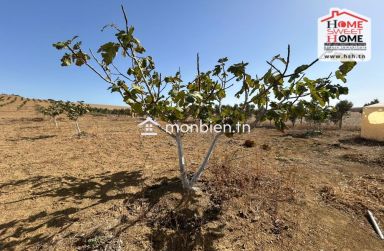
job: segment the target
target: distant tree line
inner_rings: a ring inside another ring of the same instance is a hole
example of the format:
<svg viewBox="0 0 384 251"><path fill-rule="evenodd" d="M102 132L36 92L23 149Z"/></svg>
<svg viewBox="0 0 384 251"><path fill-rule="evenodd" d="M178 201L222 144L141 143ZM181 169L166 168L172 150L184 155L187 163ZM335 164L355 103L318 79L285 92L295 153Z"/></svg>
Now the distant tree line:
<svg viewBox="0 0 384 251"><path fill-rule="evenodd" d="M84 104L84 102L80 101L75 103L67 101L67 102L53 100L51 99L47 101L51 104L46 107L39 105L36 107L36 111L46 116L50 116L54 123L56 128L58 128L58 122L57 120L60 115L65 114L69 120L73 121L76 127L77 136L81 136L82 132L79 126L79 118L88 113L92 115L96 115L100 114L107 115L111 114L112 115L131 115L130 109L112 109L92 107L88 105ZM26 99L23 103L27 102Z"/></svg>
<svg viewBox="0 0 384 251"><path fill-rule="evenodd" d="M378 104L380 101L376 98L371 101L363 105L365 106L363 107L375 104Z"/></svg>
<svg viewBox="0 0 384 251"><path fill-rule="evenodd" d="M303 124L304 121L314 127L320 130L321 124L331 122L338 126L341 130L342 127L343 119L348 116L350 111L353 106L353 103L347 100L340 101L334 106L322 106L315 100L310 101L302 100L285 111L276 111L283 113L280 115L290 121L293 127L295 127L297 123ZM260 122L267 121L272 125L275 116L264 109L256 109L255 106L249 106L244 109L244 107L241 103L240 105L221 105L221 112L228 110L232 113L236 113L240 116L248 117L253 116L257 118L260 114L265 114L261 117ZM215 110L216 113L220 113L220 107L216 105Z"/></svg>
<svg viewBox="0 0 384 251"><path fill-rule="evenodd" d="M90 114L95 115L119 115L117 116L124 115L131 116L132 114L129 108L121 109L116 108L114 109L102 108L94 107L90 107L89 110L90 110Z"/></svg>

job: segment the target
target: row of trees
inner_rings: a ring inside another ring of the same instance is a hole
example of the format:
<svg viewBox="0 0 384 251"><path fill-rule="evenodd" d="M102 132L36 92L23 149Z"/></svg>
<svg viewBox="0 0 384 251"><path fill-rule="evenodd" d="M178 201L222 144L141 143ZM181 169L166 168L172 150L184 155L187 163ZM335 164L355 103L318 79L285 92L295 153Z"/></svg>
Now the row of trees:
<svg viewBox="0 0 384 251"><path fill-rule="evenodd" d="M302 125L304 120L315 125L319 125L325 122L330 121L342 128L342 122L344 118L348 115L349 110L353 107L353 103L346 100L339 101L335 106L321 106L317 100L313 100L309 101L305 100L302 100L295 105L292 105L286 112L287 117L294 128L298 120ZM274 118L274 114L272 114L265 112L265 108L260 109L262 110L257 110L255 105L249 105L245 112L242 104L232 106L228 105L224 105L220 108L223 110L230 110L234 113L244 113L243 116L250 118L258 117L261 112L266 114L259 121L269 120L271 124ZM220 113L219 107L217 104L214 109L215 113L218 114Z"/></svg>
<svg viewBox="0 0 384 251"><path fill-rule="evenodd" d="M1 107L12 104L13 103L17 101L17 97L14 97L12 100L11 97L9 97L4 101L8 101L7 102L0 104L0 108Z"/></svg>
<svg viewBox="0 0 384 251"><path fill-rule="evenodd" d="M82 132L81 131L79 125L79 118L89 112L90 108L90 106L85 104L81 101L76 103L69 102L69 101L65 102L59 101L50 101L50 105L47 107L40 106L37 108L38 112L42 113L44 115L51 117L55 124L56 128L58 128L58 124L57 119L61 114L66 114L67 117L72 121L74 121L76 129L78 136L80 136Z"/></svg>
<svg viewBox="0 0 384 251"><path fill-rule="evenodd" d="M334 124L338 124L338 126L341 130L343 120L348 114L350 110L353 106L353 103L347 100L343 100L337 103L334 107L330 106L323 106L319 105L319 103L314 100L310 101L301 101L296 105L292 107L288 115L289 119L294 127L298 119L302 125L304 119L308 122L312 123L319 127L323 123L329 121L333 122Z"/></svg>
<svg viewBox="0 0 384 251"><path fill-rule="evenodd" d="M315 125L320 126L321 124L329 121L334 123L336 126L336 123L341 130L344 118L349 115L349 113L353 106L353 103L347 100L343 100L338 102L335 106L328 106L322 107L314 100L310 102L304 101L293 107L293 113L290 113L290 119L293 126L298 118L302 124L303 118L307 121L312 123ZM379 99L373 99L373 100L365 104L364 103L364 107L370 105L379 103ZM363 110L361 108L360 112Z"/></svg>
<svg viewBox="0 0 384 251"><path fill-rule="evenodd" d="M29 100L24 100L22 97L21 101L22 99L22 103L17 107L17 110L19 110L25 106L28 101Z"/></svg>

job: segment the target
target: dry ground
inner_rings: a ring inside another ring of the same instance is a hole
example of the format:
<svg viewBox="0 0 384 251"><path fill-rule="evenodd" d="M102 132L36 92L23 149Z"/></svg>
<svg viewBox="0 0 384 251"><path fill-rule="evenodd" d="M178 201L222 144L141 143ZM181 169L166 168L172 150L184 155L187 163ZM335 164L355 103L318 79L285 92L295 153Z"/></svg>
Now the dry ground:
<svg viewBox="0 0 384 251"><path fill-rule="evenodd" d="M366 210L371 209L384 229L384 144L359 140L357 130L328 130L322 135L307 138L303 130L293 130L283 134L273 129L257 128L249 134L237 135L232 138L222 138L210 162L209 168L199 185L201 190L188 205L180 205L182 197L178 178L175 142L163 134L153 137L141 137L137 127L138 119L123 117L88 116L82 119L80 125L87 134L80 138L76 137L74 125L64 119L60 123L60 129L55 129L52 122L35 113L34 107L37 102L29 101L17 111L22 100L0 108L0 250L284 250L384 250L384 241L380 241L366 218ZM184 139L188 167L192 170L196 168L209 144L210 135L187 135ZM243 147L246 139L256 141L253 147Z"/></svg>

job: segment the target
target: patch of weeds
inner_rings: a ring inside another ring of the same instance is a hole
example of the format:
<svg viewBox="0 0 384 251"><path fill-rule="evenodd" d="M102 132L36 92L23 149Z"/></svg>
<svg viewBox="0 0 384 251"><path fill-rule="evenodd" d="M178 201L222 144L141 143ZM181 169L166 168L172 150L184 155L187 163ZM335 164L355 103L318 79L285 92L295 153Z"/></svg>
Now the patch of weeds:
<svg viewBox="0 0 384 251"><path fill-rule="evenodd" d="M122 241L118 238L114 238L112 234L107 234L97 230L86 236L80 237L78 241L76 242L77 250L82 251L93 251L97 250L110 251L118 251L122 250Z"/></svg>

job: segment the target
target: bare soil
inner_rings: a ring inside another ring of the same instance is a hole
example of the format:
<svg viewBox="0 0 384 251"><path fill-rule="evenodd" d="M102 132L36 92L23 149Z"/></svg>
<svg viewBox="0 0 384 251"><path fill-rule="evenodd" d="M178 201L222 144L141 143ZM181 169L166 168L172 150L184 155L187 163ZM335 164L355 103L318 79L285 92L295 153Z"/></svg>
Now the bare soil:
<svg viewBox="0 0 384 251"><path fill-rule="evenodd" d="M384 144L362 140L358 137L359 131L347 125L347 130L336 130L330 126L322 135L308 135L305 128L290 130L285 133L266 128L256 128L250 134L236 135L231 138L222 137L210 161L209 167L199 185L201 190L187 200L183 200L178 174L175 142L169 137L161 133L154 137L140 137L139 118L104 116L87 116L81 119L80 126L85 133L81 138L75 136L74 124L63 117L57 130L52 121L37 114L34 109L40 101L29 100L22 107L18 108L23 101L18 96L18 101L0 108L0 250L286 250L384 250L384 241L380 240L366 217L367 208L372 211L384 230ZM209 145L212 136L192 134L183 137L188 168L192 171L196 169ZM8 102L5 97L0 103Z"/></svg>

